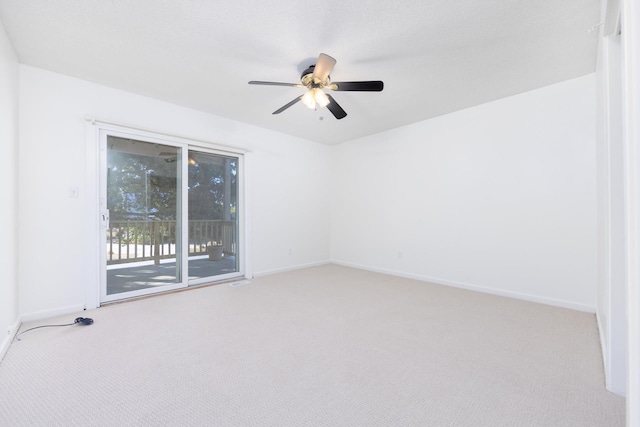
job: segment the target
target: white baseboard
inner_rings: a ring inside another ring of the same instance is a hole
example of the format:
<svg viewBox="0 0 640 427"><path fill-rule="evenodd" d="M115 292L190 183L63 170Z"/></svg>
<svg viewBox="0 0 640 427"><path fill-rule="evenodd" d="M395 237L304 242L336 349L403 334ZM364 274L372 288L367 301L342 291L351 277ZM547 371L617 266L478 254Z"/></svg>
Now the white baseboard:
<svg viewBox="0 0 640 427"><path fill-rule="evenodd" d="M327 260L326 261L322 261L311 263L305 264L301 264L275 269L262 271L258 272L254 272L253 277L257 277L287 272L292 271L319 266L326 265L332 263Z"/></svg>
<svg viewBox="0 0 640 427"><path fill-rule="evenodd" d="M3 359L15 337L17 332L21 325L20 318L15 323L7 328L7 333L4 338L0 344L0 362Z"/></svg>
<svg viewBox="0 0 640 427"><path fill-rule="evenodd" d="M75 305L46 310L24 314L20 317L23 323L49 318L63 315L71 313L75 313L83 311L85 307L82 303L78 305Z"/></svg>
<svg viewBox="0 0 640 427"><path fill-rule="evenodd" d="M401 277L427 282L475 291L500 296L560 307L590 313L596 313L595 307L584 304L544 297L528 294L497 289L468 283L458 282L432 277L413 274L397 271L378 268L354 263L338 261L333 260L333 264L366 270Z"/></svg>

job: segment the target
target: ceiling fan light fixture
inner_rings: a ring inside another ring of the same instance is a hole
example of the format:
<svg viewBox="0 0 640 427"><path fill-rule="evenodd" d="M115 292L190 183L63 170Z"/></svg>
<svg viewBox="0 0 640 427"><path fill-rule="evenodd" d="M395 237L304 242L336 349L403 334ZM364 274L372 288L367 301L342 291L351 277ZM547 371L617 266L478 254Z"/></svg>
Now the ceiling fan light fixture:
<svg viewBox="0 0 640 427"><path fill-rule="evenodd" d="M311 109L315 109L316 107L316 102L315 95L314 93L315 89L314 89L307 91L302 97L302 101L304 105Z"/></svg>
<svg viewBox="0 0 640 427"><path fill-rule="evenodd" d="M320 106L320 108L326 107L330 102L330 101L327 95L320 89L314 89L315 92L314 97L315 102Z"/></svg>

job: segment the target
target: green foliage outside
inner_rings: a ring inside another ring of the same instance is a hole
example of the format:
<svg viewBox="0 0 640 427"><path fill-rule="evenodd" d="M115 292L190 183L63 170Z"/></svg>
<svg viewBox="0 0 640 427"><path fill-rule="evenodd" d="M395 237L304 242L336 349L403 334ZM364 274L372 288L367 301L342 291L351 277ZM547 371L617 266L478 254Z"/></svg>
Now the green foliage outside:
<svg viewBox="0 0 640 427"><path fill-rule="evenodd" d="M164 243L176 243L175 224L166 223L176 221L176 216L179 191L178 187L179 163L175 158L132 154L109 149L107 161L107 207L110 212L111 223L128 222L128 226L123 226L113 229L111 238L122 244L150 244L157 238ZM189 155L197 161L188 165L188 219L190 223L190 241L196 240L205 242L217 238L206 225L207 234L201 231L203 226L198 221L226 220L236 221L237 199L237 160L190 151ZM225 202L225 178L229 181L226 187L228 194Z"/></svg>

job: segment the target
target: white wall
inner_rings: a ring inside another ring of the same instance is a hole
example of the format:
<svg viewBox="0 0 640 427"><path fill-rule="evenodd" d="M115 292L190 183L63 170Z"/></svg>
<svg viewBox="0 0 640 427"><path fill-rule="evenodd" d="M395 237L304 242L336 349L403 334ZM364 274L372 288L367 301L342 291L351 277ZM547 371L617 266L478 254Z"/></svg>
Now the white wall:
<svg viewBox="0 0 640 427"><path fill-rule="evenodd" d="M20 65L20 164L19 211L22 224L19 249L20 311L25 319L40 318L79 309L85 306L86 286L96 286L97 245L90 235L95 218L89 217L96 200L95 163L86 145L84 116L91 115L98 119L229 145L251 148L251 215L253 272L257 274L325 262L329 260L329 185L325 172L329 168L330 153L329 147L133 94L35 68ZM80 187L80 198L69 198L69 187Z"/></svg>
<svg viewBox="0 0 640 427"><path fill-rule="evenodd" d="M19 83L18 62L3 25L0 21L0 149L3 153L0 157L0 194L2 194L2 207L0 211L0 222L3 226L3 240L0 246L0 269L2 276L0 283L0 359L7 348L19 320L18 303L18 252L17 235L18 225L17 206L18 142L18 87Z"/></svg>
<svg viewBox="0 0 640 427"><path fill-rule="evenodd" d="M595 312L597 261L595 144L595 75L583 77L336 146L333 151L332 260L338 263L589 311Z"/></svg>
<svg viewBox="0 0 640 427"><path fill-rule="evenodd" d="M329 261L329 246L335 262L595 312L596 300L595 77L587 76L359 140L329 147L28 66L20 66L20 158L19 213L22 226L19 251L20 311L26 318L45 317L85 307L86 286L94 286L97 254L88 232L93 219L87 215L96 191L88 177L96 171L87 157L84 119L86 115L148 129L251 148L251 219L254 274L261 274ZM78 200L68 196L71 186L81 188Z"/></svg>

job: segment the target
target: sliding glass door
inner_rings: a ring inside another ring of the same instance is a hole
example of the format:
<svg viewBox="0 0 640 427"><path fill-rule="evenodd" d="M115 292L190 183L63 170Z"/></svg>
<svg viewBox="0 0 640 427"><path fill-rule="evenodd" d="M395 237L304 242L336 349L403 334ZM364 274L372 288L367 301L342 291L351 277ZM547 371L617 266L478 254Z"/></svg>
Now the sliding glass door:
<svg viewBox="0 0 640 427"><path fill-rule="evenodd" d="M190 148L189 144L163 141L115 132L106 132L101 137L102 168L101 203L104 233L103 282L101 286L101 302L108 302L242 276L239 238L240 158L222 154L202 148Z"/></svg>
<svg viewBox="0 0 640 427"><path fill-rule="evenodd" d="M189 150L188 159L188 200L189 256L188 267L190 284L206 283L213 276L233 274L239 271L238 252L239 248L238 241L238 159L201 151Z"/></svg>
<svg viewBox="0 0 640 427"><path fill-rule="evenodd" d="M182 287L183 278L180 260L182 255L181 204L181 162L182 148L137 140L108 134L106 148L106 201L109 219L106 229L106 286L102 301L107 301Z"/></svg>

